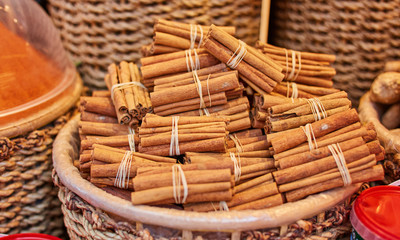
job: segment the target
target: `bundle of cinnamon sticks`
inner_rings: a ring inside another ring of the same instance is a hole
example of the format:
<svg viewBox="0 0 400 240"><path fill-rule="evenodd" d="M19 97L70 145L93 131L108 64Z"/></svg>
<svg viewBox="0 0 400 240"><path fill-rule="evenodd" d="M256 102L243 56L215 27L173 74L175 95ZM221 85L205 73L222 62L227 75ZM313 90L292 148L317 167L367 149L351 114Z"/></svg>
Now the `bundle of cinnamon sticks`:
<svg viewBox="0 0 400 240"><path fill-rule="evenodd" d="M241 79L254 88L261 89L262 91L270 93L284 78L282 71L283 68L273 60L252 47L247 45L243 42L228 34L220 28L212 24L207 35L201 46L206 48L210 53L222 62L228 65L230 68L238 70Z"/></svg>
<svg viewBox="0 0 400 240"><path fill-rule="evenodd" d="M249 113L250 106L247 98L243 96L243 85L239 83L237 71L227 71L225 65L220 64L210 68L220 71L215 73L209 73L206 70L207 75L203 75L204 71L201 70L189 73L178 74L171 77L160 78L155 81L154 91L150 95L154 110L157 115L164 116L198 116L202 115L221 116L225 116L229 118L230 122L228 126L228 131L233 132L250 128L251 124Z"/></svg>
<svg viewBox="0 0 400 240"><path fill-rule="evenodd" d="M197 70L202 76L221 71L226 67L219 65L220 61L207 52L203 47L199 49L181 50L181 51L165 54L142 58L141 59L141 68L140 68L143 78L143 84L151 91L153 91L154 83L157 80L162 78L169 77L182 73L189 72L188 76L186 78L193 76L192 71ZM186 75L183 75L178 78L183 79Z"/></svg>
<svg viewBox="0 0 400 240"><path fill-rule="evenodd" d="M89 180L94 184L100 187L104 187L107 186L133 190L132 180L136 175L139 167L162 167L171 166L176 163L176 159L156 156L119 149L98 144L94 144L92 150L90 150L90 159L87 163L89 166L90 172L90 176Z"/></svg>
<svg viewBox="0 0 400 240"><path fill-rule="evenodd" d="M228 131L226 130L226 126L228 119L221 117L201 116L203 117L188 117L184 116L180 117L163 117L152 114L147 114L142 123L139 129L139 137L140 141L139 146L139 152L155 155L164 156L174 156L182 154L189 151L206 152L225 152Z"/></svg>
<svg viewBox="0 0 400 240"><path fill-rule="evenodd" d="M376 139L376 133L372 125L361 126L358 115L355 109L349 109L310 124L310 128L302 127L267 135L268 140L271 142L271 147L278 171L272 173L274 178L278 185L279 192L284 193L287 201L295 201L311 194L354 183L371 181L382 180L384 176L383 168L379 165L376 165L377 161L384 160L384 149ZM349 182L345 181L349 178Z"/></svg>
<svg viewBox="0 0 400 240"><path fill-rule="evenodd" d="M196 24L189 24L173 21L163 19L159 19L155 21L154 28L153 41L150 45L145 45L141 48L141 52L144 57L148 56L161 54L174 52L186 49L198 48L201 43L207 34L209 30L209 26L200 25ZM221 28L229 34L234 35L237 29L233 26L221 26Z"/></svg>
<svg viewBox="0 0 400 240"><path fill-rule="evenodd" d="M130 125L137 124L148 112L152 112L152 107L148 91L145 86L141 82L141 77L138 66L135 64L122 61L118 66L113 63L108 67L108 73L105 77L106 84L110 92L112 101L115 107L115 111L120 124L126 124Z"/></svg>
<svg viewBox="0 0 400 240"><path fill-rule="evenodd" d="M154 205L179 203L189 203L215 201L228 201L232 199L232 194L233 182L230 168L219 168L218 166L206 165L199 166L195 168L189 169L185 168L186 165L177 165L170 167L158 168L156 172L146 170L142 172L140 168L137 170L141 172L133 179L133 185L134 191L131 195L131 200L133 204L147 204Z"/></svg>
<svg viewBox="0 0 400 240"><path fill-rule="evenodd" d="M203 163L203 164L218 163L230 164L233 169L233 174L235 177L235 184L232 199L223 203L217 202L207 202L188 204L183 204L184 210L196 211L201 212L205 211L230 210L237 210L262 209L282 204L284 200L282 196L279 192L276 184L273 179L271 172L275 171L274 159L270 157L269 151L265 150L268 146L265 136L260 129L253 129L239 132L234 134L234 136L230 135L230 141L228 141L228 146L227 153L204 153L188 152L184 155L188 166Z"/></svg>
<svg viewBox="0 0 400 240"><path fill-rule="evenodd" d="M343 91L341 92L335 93L316 98L306 99L299 99L299 101L276 105L268 108L266 113L262 114L258 114L260 121L265 116L266 123L265 128L266 133L278 132L306 125L307 123L311 123L322 119L337 113L350 109L351 105L351 101L347 98L347 94Z"/></svg>
<svg viewBox="0 0 400 240"><path fill-rule="evenodd" d="M275 92L288 97L295 96L305 98L320 96L333 93L339 91L338 89L334 89L332 78L336 75L336 71L331 65L335 60L335 56L328 54L303 52L282 48L266 43L258 41L256 44L256 48L269 57L282 67L282 72L284 75L284 81L275 87L274 92Z"/></svg>
<svg viewBox="0 0 400 240"><path fill-rule="evenodd" d="M199 81L195 81L194 77L192 76L184 80L186 82L178 85L176 81L172 83L176 84L176 85L157 87L161 85L156 85L153 92L150 95L151 101L154 107L154 110L157 115L165 116L192 110L197 110L212 107L218 105L226 104L229 96L232 98L236 98L241 96L242 90L238 80L237 72L233 71L229 71L225 72L213 74L199 78Z"/></svg>
<svg viewBox="0 0 400 240"><path fill-rule="evenodd" d="M87 177L90 169L90 164L91 152L94 144L100 144L124 150L133 150L137 149L139 142L139 137L136 131L138 121L132 122L132 126L118 124L118 121L116 111L111 99L109 91L93 91L92 96L82 96L80 99L80 114L79 131L81 143L80 146L80 159L76 163L76 165L80 170L83 176Z"/></svg>

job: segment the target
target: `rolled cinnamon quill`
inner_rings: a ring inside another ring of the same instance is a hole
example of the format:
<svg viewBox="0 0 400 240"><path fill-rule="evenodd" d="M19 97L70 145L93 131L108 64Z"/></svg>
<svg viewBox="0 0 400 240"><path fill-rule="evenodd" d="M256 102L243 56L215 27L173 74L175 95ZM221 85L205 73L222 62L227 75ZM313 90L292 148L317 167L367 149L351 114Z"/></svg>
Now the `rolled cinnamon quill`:
<svg viewBox="0 0 400 240"><path fill-rule="evenodd" d="M275 194L277 195L270 196L247 203L240 205L235 206L230 209L233 210L253 210L270 208L271 207L280 205L284 203L284 199L282 195L283 194Z"/></svg>
<svg viewBox="0 0 400 240"><path fill-rule="evenodd" d="M228 169L231 169L231 173L234 173L233 164L231 160L223 160L219 161L210 161L198 163L186 164L182 165L181 167L183 171L204 170ZM140 167L139 169L138 167L137 175L149 175L163 173L169 172L171 171L171 167Z"/></svg>
<svg viewBox="0 0 400 240"><path fill-rule="evenodd" d="M331 132L349 125L358 121L359 119L356 109L351 109L333 115L319 121L312 123L311 125L315 137L319 137ZM296 146L306 141L307 141L307 137L301 128L297 128L297 130L290 133L292 134L288 136L286 135L277 137L272 139L271 143L275 153L279 153Z"/></svg>
<svg viewBox="0 0 400 240"><path fill-rule="evenodd" d="M228 167L228 169L204 170L195 170L183 171L187 182L187 184L202 184L206 183L229 182L229 189L231 186L231 171ZM172 172L171 170L168 172L160 173L149 175L139 175L134 178L133 181L135 191L144 191L142 190L157 188L169 186L173 186Z"/></svg>
<svg viewBox="0 0 400 240"><path fill-rule="evenodd" d="M365 127L363 127L358 129L341 134L330 138L326 138L322 140L317 139L318 146L321 147L327 146L327 145L345 141L348 140L358 137L362 137L365 140L370 133ZM286 151L275 154L274 155L275 160L280 160L281 158L289 156L298 153L309 151L310 147L309 149L308 143L303 145L299 145L298 147L290 149Z"/></svg>
<svg viewBox="0 0 400 240"><path fill-rule="evenodd" d="M81 134L88 135L110 136L119 135L126 135L130 132L127 125L123 125L111 123L88 122L84 121L80 121L79 123L79 127L81 131Z"/></svg>
<svg viewBox="0 0 400 240"><path fill-rule="evenodd" d="M188 151L209 152L225 152L226 141L225 137L216 138L203 140L198 140L189 142L185 142L179 143L179 148L181 155ZM170 144L151 146L146 147L139 145L139 152L149 154L160 156L170 156Z"/></svg>
<svg viewBox="0 0 400 240"><path fill-rule="evenodd" d="M333 156L330 156L314 161L295 166L280 170L273 173L274 178L277 183L281 184L293 181L313 175L336 167L337 165L335 161ZM365 144L360 146L343 152L344 160L345 158L346 163L350 163L360 159L367 156L371 154L368 146Z"/></svg>
<svg viewBox="0 0 400 240"><path fill-rule="evenodd" d="M118 119L117 118L99 114L82 110L80 112L81 115L80 120L83 121L93 122L108 123L118 123Z"/></svg>
<svg viewBox="0 0 400 240"><path fill-rule="evenodd" d="M320 147L317 149L315 149L301 153L290 155L291 156L281 158L278 162L280 170L281 169L283 169L302 164L309 162L326 157L331 155L331 153L328 148L328 147L323 146L325 147ZM356 138L342 142L340 144L342 151L345 151L362 145L365 144L364 140L360 137L356 137Z"/></svg>
<svg viewBox="0 0 400 240"><path fill-rule="evenodd" d="M338 177L342 177L338 169L332 169L327 171L326 171L319 174L295 181L289 183L283 184L279 186L279 190L281 193L290 191L296 189L315 184L331 179L337 178ZM359 171L372 167L376 165L376 158L372 154L360 159L347 165L348 171L349 173L353 173Z"/></svg>
<svg viewBox="0 0 400 240"><path fill-rule="evenodd" d="M199 95L198 90L195 84L190 84L188 85L175 87L162 90L156 92L152 92L150 95L153 106L159 106L175 102L179 102L185 100L197 97ZM209 94L213 94L230 90L240 87L237 76L234 72L223 76L217 77L208 83L208 87L205 83L201 85L203 96L207 96Z"/></svg>
<svg viewBox="0 0 400 240"><path fill-rule="evenodd" d="M102 137L90 137L86 139L81 141L81 150L84 150L92 148L93 144L99 144L108 146L113 147L118 147L129 146L130 139L129 135L114 135L116 136ZM137 133L136 135L132 136L135 144L137 146L139 142L139 138Z"/></svg>
<svg viewBox="0 0 400 240"><path fill-rule="evenodd" d="M145 80L146 81L150 81L154 83L154 85L163 85L173 83L177 81L185 80L186 79L193 78L193 72L184 72L186 73L172 74L174 75L163 76ZM216 73L225 72L229 70L224 63L221 63L207 67L202 68L196 71L199 77L207 76L210 74Z"/></svg>
<svg viewBox="0 0 400 240"><path fill-rule="evenodd" d="M86 97L82 96L81 98L80 96L80 104L83 108L86 111L103 115L113 117L117 117L116 113L115 108L110 97Z"/></svg>
<svg viewBox="0 0 400 240"><path fill-rule="evenodd" d="M152 64L143 66L141 68L142 75L144 79L148 79L160 76L177 73L188 72L188 65L186 57L182 57L180 58L174 59L167 61ZM214 57L210 54L206 53L201 53L203 54L198 54L198 61L202 69L203 68L213 66L219 64L219 60ZM196 49L192 51L197 51Z"/></svg>
<svg viewBox="0 0 400 240"><path fill-rule="evenodd" d="M301 115L297 116L293 113L294 117L288 117L291 115L286 115L286 118L283 114L282 116L282 120L280 116L271 116L267 117L266 129L269 133L272 132L278 132L297 127L303 126L309 123L315 122L317 118L322 118L322 116L331 116L337 113L349 110L349 106L343 106L331 109L330 109L323 112L323 114L320 113L316 114Z"/></svg>
<svg viewBox="0 0 400 240"><path fill-rule="evenodd" d="M269 196L278 194L278 189L276 183L265 183L258 186L242 192L240 193L235 193L231 200L226 202L228 208L232 208L232 207L255 201L256 200L264 198ZM189 211L204 212L219 210L223 209L219 209L219 203L215 202L205 202L207 203L188 204L184 205L184 209Z"/></svg>
<svg viewBox="0 0 400 240"><path fill-rule="evenodd" d="M241 61L236 67L239 73L243 75L252 82L266 92L271 92L272 90L278 83L263 73L243 61ZM203 46L212 54L222 62L227 63L231 58L233 52L228 49L219 43L215 40L211 38L206 38L204 41Z"/></svg>
<svg viewBox="0 0 400 240"><path fill-rule="evenodd" d="M283 80L284 76L281 72L282 67L271 59L267 58L264 56L260 58L256 50L251 48L250 46L246 46L247 52L242 59L255 68L260 70L262 72L276 81L279 82ZM233 52L240 48L240 44L239 41L215 25L211 25L210 30L208 34L210 36Z"/></svg>
<svg viewBox="0 0 400 240"><path fill-rule="evenodd" d="M179 134L178 132L178 139L180 143L185 142L190 142L194 141L201 140L216 138L224 138L226 135L225 131L224 133L193 133L185 134L183 133ZM171 142L171 135L169 134L167 135L158 135L147 137L141 137L140 139L140 143L142 147L155 146L155 145L170 144Z"/></svg>
<svg viewBox="0 0 400 240"><path fill-rule="evenodd" d="M170 126L172 125L172 117L162 117L155 115L151 114L147 114L142 123L141 128L150 128ZM180 117L179 120L179 125L193 124L200 123L223 123L228 121L226 118L222 117L200 116L202 117Z"/></svg>
<svg viewBox="0 0 400 240"><path fill-rule="evenodd" d="M292 202L300 199L311 194L321 192L330 189L338 187L344 186L344 183L342 177L337 178L333 179L309 186L297 189L297 190L290 191L285 194L286 198L288 202ZM382 165L376 165L374 167L353 173L350 174L353 183L365 182L382 180L384 177L384 171Z"/></svg>
<svg viewBox="0 0 400 240"><path fill-rule="evenodd" d="M174 194L174 186L167 186L163 187L132 192L131 199L133 204L156 204L160 202L167 203L175 203ZM193 184L188 184L186 188L187 190L187 202L200 202L204 200L200 197L192 197L201 194L208 194L214 192L230 192L230 182L217 182L215 183ZM180 195L183 196L184 194L184 188L180 188L181 192ZM227 198L221 198L221 200L227 200ZM232 197L230 195L229 199Z"/></svg>
<svg viewBox="0 0 400 240"><path fill-rule="evenodd" d="M302 59L306 59L311 60L323 62L328 62L330 63L335 61L336 59L335 55L325 54L321 53L301 52ZM284 48L277 47L267 43L263 43L259 41L255 44L259 47L264 46L263 51L273 54L275 54L283 56L286 54ZM291 56L291 51L294 51L289 49L288 50L289 56Z"/></svg>
<svg viewBox="0 0 400 240"><path fill-rule="evenodd" d="M93 144L92 159L94 159L107 163L120 163L126 151L124 150L119 149L107 146L97 144ZM138 158L156 162L167 163L176 163L176 159L151 155L135 152L129 152L134 158L136 157Z"/></svg>

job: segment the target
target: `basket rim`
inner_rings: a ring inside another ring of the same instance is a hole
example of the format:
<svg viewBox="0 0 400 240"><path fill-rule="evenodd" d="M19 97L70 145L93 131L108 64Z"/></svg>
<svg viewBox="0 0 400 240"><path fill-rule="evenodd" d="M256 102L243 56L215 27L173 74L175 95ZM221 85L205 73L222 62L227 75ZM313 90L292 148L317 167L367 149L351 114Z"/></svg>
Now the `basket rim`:
<svg viewBox="0 0 400 240"><path fill-rule="evenodd" d="M383 112L382 109L383 104L377 103L372 101L370 97L372 92L368 91L361 97L360 102L359 108L358 108L360 119L363 123L371 122L374 126L376 130L378 138L384 147L386 152L393 153L400 153L400 136L392 133L381 123L380 118Z"/></svg>
<svg viewBox="0 0 400 240"><path fill-rule="evenodd" d="M196 231L216 231L233 232L277 227L290 224L298 220L311 217L341 202L350 196L359 188L360 184L356 184L323 192L292 203L286 203L282 205L266 209L258 210L249 210L224 212L220 211L203 213L199 212L191 212L180 210L141 205L135 206L129 201L123 199L112 195L98 188L88 181L82 178L77 168L73 166L73 160L79 152L78 143L78 123L80 115L78 114L63 127L59 133L53 145L53 164L59 178L63 185L93 206L101 209L106 212L118 215L126 220L176 229Z"/></svg>

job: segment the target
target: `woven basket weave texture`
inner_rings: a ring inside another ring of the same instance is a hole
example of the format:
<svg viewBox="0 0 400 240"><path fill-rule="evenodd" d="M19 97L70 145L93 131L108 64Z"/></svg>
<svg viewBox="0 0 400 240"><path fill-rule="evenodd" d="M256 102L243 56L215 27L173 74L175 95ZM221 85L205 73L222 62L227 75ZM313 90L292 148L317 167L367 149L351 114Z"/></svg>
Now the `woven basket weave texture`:
<svg viewBox="0 0 400 240"><path fill-rule="evenodd" d="M54 122L38 130L31 132L27 135L11 139L4 137L0 137L0 234L10 234L28 232L32 232L43 233L61 237L65 234L65 230L60 207L60 202L57 196L57 189L53 186L51 173L52 165L52 144L55 137L59 131L69 118L68 114L54 121Z"/></svg>
<svg viewBox="0 0 400 240"><path fill-rule="evenodd" d="M140 47L152 41L154 20L160 18L182 22L209 25L213 23L217 25L232 25L237 27L237 37L250 44L254 43L258 38L261 4L261 0L179 0L175 1L159 0L127 0L123 1L91 0L78 1L74 0L49 0L48 9L55 25L60 31L63 44L73 61L80 64L78 68L86 85L96 88L105 88L104 78L107 66L111 63L124 60L135 62L141 57L139 51Z"/></svg>
<svg viewBox="0 0 400 240"><path fill-rule="evenodd" d="M369 0L365 1L350 0L346 1L330 0L313 0L309 1L301 0L284 0L280 1L273 1L271 8L271 32L269 41L276 45L297 50L335 54L338 58L334 64L337 74L334 78L334 87L347 91L352 102L357 106L360 98L369 89L372 82L378 73L382 72L386 61L398 59L400 55L400 0L374 1Z"/></svg>

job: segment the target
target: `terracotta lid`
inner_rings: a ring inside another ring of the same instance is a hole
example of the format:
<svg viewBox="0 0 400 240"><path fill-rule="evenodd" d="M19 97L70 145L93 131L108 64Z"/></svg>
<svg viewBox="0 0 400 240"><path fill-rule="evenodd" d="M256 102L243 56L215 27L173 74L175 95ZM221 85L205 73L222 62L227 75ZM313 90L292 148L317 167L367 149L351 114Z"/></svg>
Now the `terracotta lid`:
<svg viewBox="0 0 400 240"><path fill-rule="evenodd" d="M20 1L0 0L0 85L1 89L0 100L0 136L13 137L38 128L52 121L67 111L76 101L80 93L81 83L77 76L75 67L68 58L62 46L59 34L53 25L50 19L40 6L33 1L25 0Z"/></svg>

